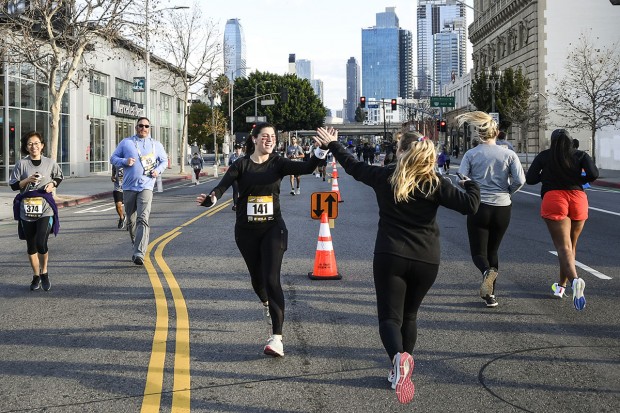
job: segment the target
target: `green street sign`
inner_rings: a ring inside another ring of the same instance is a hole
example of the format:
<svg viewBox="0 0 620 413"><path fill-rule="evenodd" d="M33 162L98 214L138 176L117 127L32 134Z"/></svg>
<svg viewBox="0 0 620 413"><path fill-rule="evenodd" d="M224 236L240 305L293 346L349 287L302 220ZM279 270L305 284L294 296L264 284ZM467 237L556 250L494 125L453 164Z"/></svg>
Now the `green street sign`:
<svg viewBox="0 0 620 413"><path fill-rule="evenodd" d="M455 97L449 96L432 96L430 101L431 107L454 107L455 105Z"/></svg>

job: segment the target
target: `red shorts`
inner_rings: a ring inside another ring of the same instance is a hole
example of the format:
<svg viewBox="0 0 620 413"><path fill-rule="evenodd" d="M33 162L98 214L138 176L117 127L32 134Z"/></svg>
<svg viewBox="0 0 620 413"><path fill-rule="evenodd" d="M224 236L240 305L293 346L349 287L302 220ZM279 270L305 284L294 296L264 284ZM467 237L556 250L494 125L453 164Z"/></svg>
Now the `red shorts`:
<svg viewBox="0 0 620 413"><path fill-rule="evenodd" d="M588 216L588 200L584 191L578 190L552 190L545 193L541 205L541 214L542 218L557 221L563 220L567 217L574 221L578 221L587 220Z"/></svg>

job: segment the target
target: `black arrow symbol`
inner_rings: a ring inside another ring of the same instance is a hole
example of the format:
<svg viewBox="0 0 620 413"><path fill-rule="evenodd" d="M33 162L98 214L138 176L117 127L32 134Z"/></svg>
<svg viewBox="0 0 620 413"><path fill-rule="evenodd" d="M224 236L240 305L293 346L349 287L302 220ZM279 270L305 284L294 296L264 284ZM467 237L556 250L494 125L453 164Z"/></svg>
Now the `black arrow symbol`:
<svg viewBox="0 0 620 413"><path fill-rule="evenodd" d="M316 206L317 208L313 210L315 216L321 217L321 216L324 211L323 209L319 209L321 205L321 195L319 192L316 196Z"/></svg>
<svg viewBox="0 0 620 413"><path fill-rule="evenodd" d="M331 217L333 216L332 210L333 211L332 206L335 201L336 205L338 203L337 199L335 199L331 193L330 194L326 200L326 201L328 204L328 216Z"/></svg>

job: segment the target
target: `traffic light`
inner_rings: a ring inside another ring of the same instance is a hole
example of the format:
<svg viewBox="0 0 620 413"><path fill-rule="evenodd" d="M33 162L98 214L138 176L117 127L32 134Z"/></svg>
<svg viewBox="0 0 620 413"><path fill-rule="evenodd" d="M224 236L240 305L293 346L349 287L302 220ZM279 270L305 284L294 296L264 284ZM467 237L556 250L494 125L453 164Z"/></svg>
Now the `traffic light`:
<svg viewBox="0 0 620 413"><path fill-rule="evenodd" d="M446 122L445 120L441 120L439 126L440 124L439 130L442 132L446 132L447 128L446 127Z"/></svg>
<svg viewBox="0 0 620 413"><path fill-rule="evenodd" d="M365 96L361 96L360 99L360 106L361 108L365 108L366 100Z"/></svg>
<svg viewBox="0 0 620 413"><path fill-rule="evenodd" d="M281 102L286 103L288 100L288 90L286 87L282 87L280 90L280 96Z"/></svg>
<svg viewBox="0 0 620 413"><path fill-rule="evenodd" d="M440 131L440 120L436 120L436 131Z"/></svg>
<svg viewBox="0 0 620 413"><path fill-rule="evenodd" d="M391 99L391 110L393 111L397 110L397 99Z"/></svg>

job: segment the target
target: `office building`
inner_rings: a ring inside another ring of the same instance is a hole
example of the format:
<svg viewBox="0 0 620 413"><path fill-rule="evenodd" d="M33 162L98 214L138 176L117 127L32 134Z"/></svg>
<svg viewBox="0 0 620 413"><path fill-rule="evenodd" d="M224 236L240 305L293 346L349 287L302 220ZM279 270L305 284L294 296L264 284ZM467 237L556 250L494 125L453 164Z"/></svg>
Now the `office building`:
<svg viewBox="0 0 620 413"><path fill-rule="evenodd" d="M238 77L245 77L247 72L246 59L246 48L243 30L239 19L234 18L228 20L225 27L224 36L223 52L224 56L224 73L231 81Z"/></svg>
<svg viewBox="0 0 620 413"><path fill-rule="evenodd" d="M390 99L412 94L413 81L412 76L412 36L410 31L404 30L399 27L399 20L393 7L386 7L385 12L376 13L376 25L362 30L362 94L368 99Z"/></svg>
<svg viewBox="0 0 620 413"><path fill-rule="evenodd" d="M354 56L348 59L346 67L346 97L344 114L346 122L355 122L355 116L356 110L359 104L360 92L360 68Z"/></svg>
<svg viewBox="0 0 620 413"><path fill-rule="evenodd" d="M441 34L442 40L435 42L435 36L443 32L448 31L455 33L458 39L458 68L456 76L460 77L466 73L466 63L467 59L466 52L467 32L465 16L465 5L454 0L418 0L417 15L417 59L418 69L417 76L418 90L423 98L433 95L439 95L441 87L439 80L433 77L436 71L435 66L436 54L443 54L444 52L435 48L446 44L451 50L453 46L451 42L446 43Z"/></svg>

